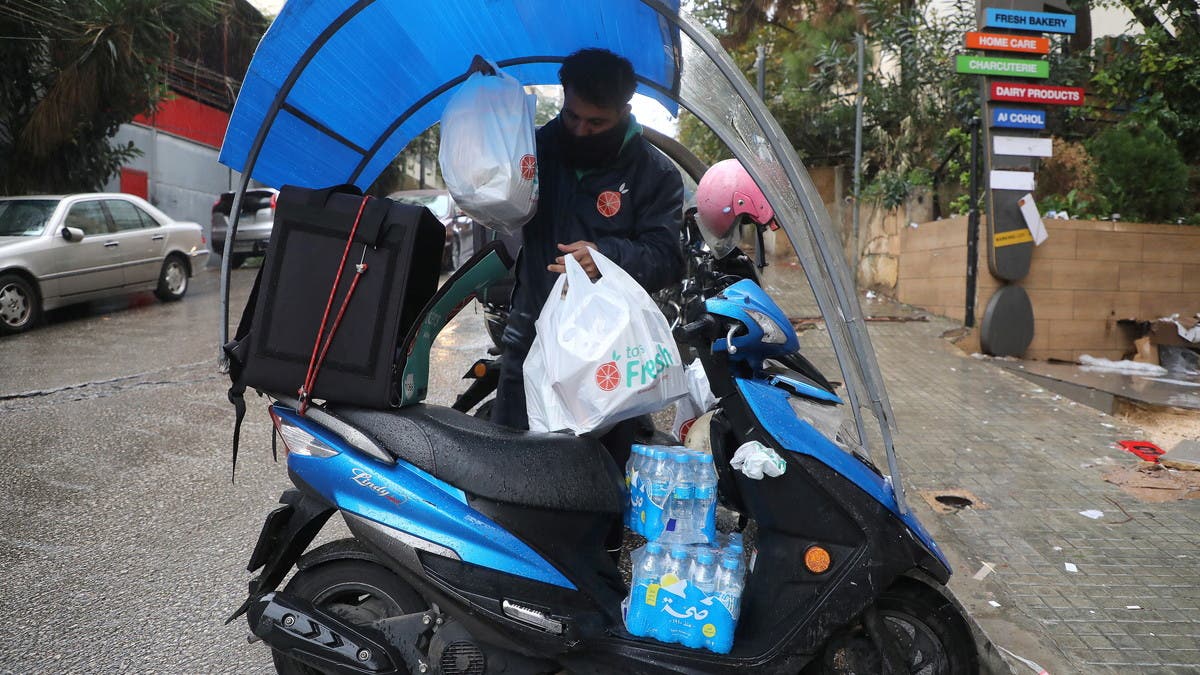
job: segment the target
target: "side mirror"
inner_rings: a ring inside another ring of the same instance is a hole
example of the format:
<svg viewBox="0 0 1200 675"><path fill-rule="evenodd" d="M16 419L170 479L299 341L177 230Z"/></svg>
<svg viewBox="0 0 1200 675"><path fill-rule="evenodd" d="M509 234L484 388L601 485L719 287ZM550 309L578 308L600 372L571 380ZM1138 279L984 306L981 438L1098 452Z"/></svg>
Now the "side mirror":
<svg viewBox="0 0 1200 675"><path fill-rule="evenodd" d="M62 231L62 236L66 241L73 242L78 242L84 239L85 234L82 229L71 227L64 227Z"/></svg>

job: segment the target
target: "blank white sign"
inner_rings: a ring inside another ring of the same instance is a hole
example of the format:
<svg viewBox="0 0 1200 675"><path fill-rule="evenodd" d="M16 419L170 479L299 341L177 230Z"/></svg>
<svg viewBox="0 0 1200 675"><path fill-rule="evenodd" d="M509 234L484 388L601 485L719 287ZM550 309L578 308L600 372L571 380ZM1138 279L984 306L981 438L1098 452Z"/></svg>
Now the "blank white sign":
<svg viewBox="0 0 1200 675"><path fill-rule="evenodd" d="M990 172L990 188L994 190L1017 190L1029 192L1033 192L1035 185L1033 172L1019 171L994 170Z"/></svg>
<svg viewBox="0 0 1200 675"><path fill-rule="evenodd" d="M994 154L1014 156L1037 157L1052 157L1052 140L1048 138L1001 136L993 136Z"/></svg>

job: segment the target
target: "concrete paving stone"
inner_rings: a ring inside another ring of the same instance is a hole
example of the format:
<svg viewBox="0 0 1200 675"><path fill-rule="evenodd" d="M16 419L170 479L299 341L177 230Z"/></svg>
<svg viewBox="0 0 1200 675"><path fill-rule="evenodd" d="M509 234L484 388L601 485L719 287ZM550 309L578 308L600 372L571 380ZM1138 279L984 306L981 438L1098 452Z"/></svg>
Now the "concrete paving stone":
<svg viewBox="0 0 1200 675"><path fill-rule="evenodd" d="M1200 500L1144 505L1100 478L1112 466L1133 466L1137 460L1116 446L1116 440L1141 437L1140 429L1092 409L1066 400L987 362L964 357L939 336L960 324L934 317L927 322L867 323L899 427L896 442L911 503L942 545L964 559L950 585L957 595L978 599L977 607L994 598L1002 607L975 618L1001 647L1011 626L1032 633L1047 647L1043 654L1022 653L1056 673L1200 673L1200 535ZM937 516L913 494L916 489L967 488L990 507ZM768 268L771 283L782 289L786 311L818 314L802 277L781 265ZM827 372L834 360L824 331L808 331L800 338L806 354ZM864 313L922 313L915 309L864 301ZM984 559L998 566L983 582L970 579ZM1092 521L1078 513L1089 508L1104 511L1104 518ZM1065 572L1064 562L1077 564L1079 573Z"/></svg>

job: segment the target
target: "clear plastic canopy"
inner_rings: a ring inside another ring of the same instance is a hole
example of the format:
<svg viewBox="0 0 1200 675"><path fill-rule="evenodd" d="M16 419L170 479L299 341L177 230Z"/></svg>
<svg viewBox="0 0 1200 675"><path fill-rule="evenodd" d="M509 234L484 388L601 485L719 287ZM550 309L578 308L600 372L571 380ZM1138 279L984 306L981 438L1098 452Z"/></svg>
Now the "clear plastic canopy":
<svg viewBox="0 0 1200 675"><path fill-rule="evenodd" d="M243 191L250 176L270 185L325 186L350 182L365 187L411 139L434 123L474 54L487 56L527 85L556 83L558 63L569 53L585 47L606 47L632 60L643 92L669 105L686 108L716 133L761 187L799 259L825 321L852 408L860 443L869 447L864 411L877 419L899 509L907 511L892 442L893 418L851 275L823 202L792 146L736 65L703 26L679 10L678 0L450 0L419 4L410 0L290 0L261 42L239 97L219 159L243 174ZM227 270L223 264L222 296L227 304Z"/></svg>

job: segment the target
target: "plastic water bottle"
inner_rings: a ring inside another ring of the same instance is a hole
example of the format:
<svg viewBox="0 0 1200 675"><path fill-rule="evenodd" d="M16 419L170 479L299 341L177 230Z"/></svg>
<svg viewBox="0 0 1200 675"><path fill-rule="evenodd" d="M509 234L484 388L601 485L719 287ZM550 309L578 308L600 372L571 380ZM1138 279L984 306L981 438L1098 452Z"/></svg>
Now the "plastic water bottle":
<svg viewBox="0 0 1200 675"><path fill-rule="evenodd" d="M667 560L663 546L655 542L650 542L644 548L641 557L633 571L633 577L630 606L626 621L626 626L630 633L639 636L652 636L655 610L646 604L646 595L650 586L658 583L667 564Z"/></svg>
<svg viewBox="0 0 1200 675"><path fill-rule="evenodd" d="M686 547L677 545L671 547L668 560L663 570L662 578L669 576L673 576L677 579L686 579L690 570L689 559L690 550Z"/></svg>
<svg viewBox="0 0 1200 675"><path fill-rule="evenodd" d="M693 466L687 453L681 451L673 453L673 478L674 488L668 510L668 517L673 521L673 527L670 523L667 529L677 535L682 543L692 543L691 539L683 535L695 530L694 497L695 482L693 471Z"/></svg>
<svg viewBox="0 0 1200 675"><path fill-rule="evenodd" d="M713 595L716 591L717 564L714 553L711 549L701 548L696 553L688 576L689 582L706 595Z"/></svg>
<svg viewBox="0 0 1200 675"><path fill-rule="evenodd" d="M662 534L665 518L665 509L671 493L672 471L672 463L667 452L661 448L655 448L649 463L648 499L643 503L642 513L638 515L640 522L645 515L639 533L651 540Z"/></svg>
<svg viewBox="0 0 1200 675"><path fill-rule="evenodd" d="M726 608L734 619L738 618L740 610L740 604L744 583L740 569L740 561L730 557L723 557L716 579L716 597Z"/></svg>
<svg viewBox="0 0 1200 675"><path fill-rule="evenodd" d="M694 510L698 528L703 534L707 542L715 542L715 519L717 496L717 477L712 456L706 453L699 453L694 457L696 480L694 495L695 502Z"/></svg>

